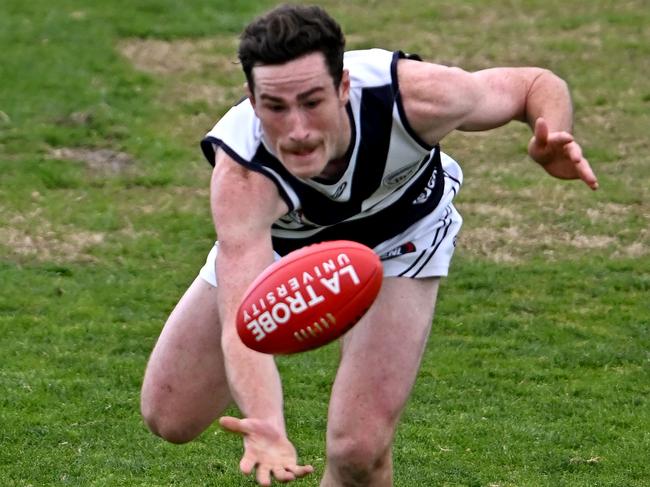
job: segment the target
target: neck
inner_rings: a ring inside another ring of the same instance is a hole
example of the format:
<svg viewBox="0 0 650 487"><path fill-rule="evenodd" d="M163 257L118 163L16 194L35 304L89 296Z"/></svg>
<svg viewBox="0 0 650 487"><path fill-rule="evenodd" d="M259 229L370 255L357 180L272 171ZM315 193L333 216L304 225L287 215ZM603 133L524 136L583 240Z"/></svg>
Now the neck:
<svg viewBox="0 0 650 487"><path fill-rule="evenodd" d="M320 180L330 181L334 181L340 178L347 168L348 164L348 160L344 157L330 161L324 169L316 178Z"/></svg>

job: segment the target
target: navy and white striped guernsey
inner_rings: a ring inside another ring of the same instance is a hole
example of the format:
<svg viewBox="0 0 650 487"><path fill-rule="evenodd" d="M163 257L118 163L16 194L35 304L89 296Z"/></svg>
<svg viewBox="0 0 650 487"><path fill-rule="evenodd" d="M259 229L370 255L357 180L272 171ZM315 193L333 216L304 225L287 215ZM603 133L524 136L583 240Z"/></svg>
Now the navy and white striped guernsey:
<svg viewBox="0 0 650 487"><path fill-rule="evenodd" d="M443 194L444 180L439 147L427 145L411 128L405 116L397 78L397 63L400 58L409 57L400 51L392 52L379 49L346 52L344 60L345 68L349 70L351 85L347 110L352 130L351 145L346 156L349 162L343 175L336 181L324 183L311 179L301 179L291 175L264 144L260 122L247 99L230 109L201 142L202 151L210 163L214 164L216 146L220 147L237 162L270 178L275 183L290 211L272 225L273 248L281 255L309 244L327 240L344 239L360 242L372 248L400 233L435 209Z"/></svg>

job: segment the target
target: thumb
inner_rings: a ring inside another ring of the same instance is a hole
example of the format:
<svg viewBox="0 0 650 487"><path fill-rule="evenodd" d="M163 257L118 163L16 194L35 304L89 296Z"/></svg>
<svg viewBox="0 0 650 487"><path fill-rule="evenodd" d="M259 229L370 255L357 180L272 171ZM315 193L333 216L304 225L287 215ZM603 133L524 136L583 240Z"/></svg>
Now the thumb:
<svg viewBox="0 0 650 487"><path fill-rule="evenodd" d="M245 435L249 433L249 429L246 427L246 423L241 419L229 416L224 416L219 419L219 423L222 428L230 432Z"/></svg>
<svg viewBox="0 0 650 487"><path fill-rule="evenodd" d="M534 127L534 136L538 143L542 145L546 144L548 140L548 136L549 132L548 125L546 121L542 116L536 119Z"/></svg>
<svg viewBox="0 0 650 487"><path fill-rule="evenodd" d="M226 430L233 433L239 434L245 437L249 433L245 420L229 416L224 416L219 419L219 424ZM256 459L249 449L245 448L244 454L239 463L241 472L247 475L251 474L257 463Z"/></svg>

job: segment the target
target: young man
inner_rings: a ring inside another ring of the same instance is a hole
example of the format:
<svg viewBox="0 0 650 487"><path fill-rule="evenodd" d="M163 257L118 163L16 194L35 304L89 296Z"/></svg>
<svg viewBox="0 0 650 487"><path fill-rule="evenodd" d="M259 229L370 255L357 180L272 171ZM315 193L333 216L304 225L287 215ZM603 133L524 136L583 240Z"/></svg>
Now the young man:
<svg viewBox="0 0 650 487"><path fill-rule="evenodd" d="M255 469L258 484L270 485L272 478L285 482L309 474L313 467L298 465L296 452L285 431L281 383L273 358L247 349L238 338L234 324L235 311L248 284L278 256L310 243L341 238L359 241L373 248L383 259L385 280L378 298L364 318L341 340L341 359L331 395L327 434L327 462L321 486L392 486L391 446L397 423L413 386L431 325L440 277L446 276L461 218L451 203L463 180L457 163L441 152L437 144L452 130L486 130L517 120L528 123L534 131L527 151L550 175L567 179L579 178L594 190L598 181L571 134L572 108L566 84L551 72L536 68L495 68L472 73L411 59L402 53L372 49L343 54L344 38L337 23L318 7L282 6L255 21L243 32L238 53L248 82L248 98L227 112L201 144L214 169L211 184L211 205L219 242L209 255L206 265L172 312L151 355L142 389L142 413L151 430L171 442L187 442L203 432L233 400L245 418L221 417L223 428L243 436L245 452L239 466L246 475Z"/></svg>

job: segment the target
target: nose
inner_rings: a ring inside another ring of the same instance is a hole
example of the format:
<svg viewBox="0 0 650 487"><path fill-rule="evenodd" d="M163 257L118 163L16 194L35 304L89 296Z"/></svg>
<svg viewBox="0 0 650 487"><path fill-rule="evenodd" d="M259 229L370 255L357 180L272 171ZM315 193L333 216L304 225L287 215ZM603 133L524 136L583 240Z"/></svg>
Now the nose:
<svg viewBox="0 0 650 487"><path fill-rule="evenodd" d="M299 142L304 141L308 139L310 134L308 122L306 114L299 110L293 110L290 115L289 124L289 138L293 141Z"/></svg>

